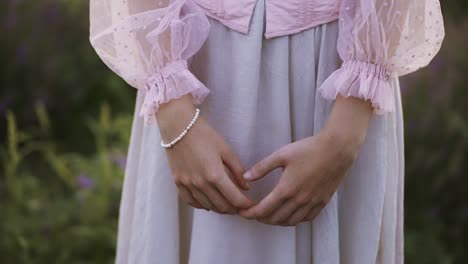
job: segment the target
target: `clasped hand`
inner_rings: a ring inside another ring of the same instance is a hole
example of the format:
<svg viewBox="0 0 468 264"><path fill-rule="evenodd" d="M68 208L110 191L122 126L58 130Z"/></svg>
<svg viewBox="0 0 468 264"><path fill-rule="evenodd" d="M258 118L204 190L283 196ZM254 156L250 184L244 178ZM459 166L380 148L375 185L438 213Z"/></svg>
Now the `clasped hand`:
<svg viewBox="0 0 468 264"><path fill-rule="evenodd" d="M330 200L354 159L356 152L340 146L339 141L334 138L324 134L305 138L287 145L274 152L256 164L243 175L250 181L255 181L265 176L274 169L283 168L283 171L277 184L270 193L257 204L247 209L240 210L238 214L249 219L255 219L266 224L287 226L314 219Z"/></svg>
<svg viewBox="0 0 468 264"><path fill-rule="evenodd" d="M331 113L324 128L316 135L299 140L282 147L251 167L243 176L250 181L254 181L263 177L276 168L284 168L277 184L272 191L257 204L247 209L240 210L238 214L249 219L255 219L266 224L287 226L296 225L301 222L313 220L321 211L330 200L356 158L360 147L364 142L373 109L369 102L356 98L346 98L338 96Z"/></svg>
<svg viewBox="0 0 468 264"><path fill-rule="evenodd" d="M181 198L194 207L222 213L237 214L248 219L253 219L270 225L294 225L315 218L332 197L355 159L365 137L372 110L370 103L356 98L344 98L339 95L326 124L319 134L299 140L284 146L263 159L246 171L232 149L201 116L187 135L171 149L167 150L167 155L177 189ZM277 184L270 193L257 203L253 201L243 193L239 189L250 189L248 182L253 182L264 177L275 168L282 168L283 172ZM185 105L178 107L174 103L161 113L176 113L188 120L193 110ZM158 119L165 129L161 130L162 136L181 129L171 127L172 122L165 123L167 114Z"/></svg>

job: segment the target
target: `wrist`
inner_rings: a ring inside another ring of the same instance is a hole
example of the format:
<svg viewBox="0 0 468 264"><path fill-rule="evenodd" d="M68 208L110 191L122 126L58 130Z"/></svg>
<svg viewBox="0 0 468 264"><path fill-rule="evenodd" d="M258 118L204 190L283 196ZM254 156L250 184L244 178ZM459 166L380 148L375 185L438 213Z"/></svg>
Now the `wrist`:
<svg viewBox="0 0 468 264"><path fill-rule="evenodd" d="M179 98L171 100L168 102L160 105L160 107L156 114L156 118L162 139L166 142L168 142L172 140L183 131L192 119L196 111L196 107L193 105L191 95L187 94Z"/></svg>
<svg viewBox="0 0 468 264"><path fill-rule="evenodd" d="M328 144L334 145L351 154L355 154L364 142L367 134L369 123L373 113L373 109L370 102L365 100L353 97L343 97L338 95L330 115L325 125L320 134Z"/></svg>

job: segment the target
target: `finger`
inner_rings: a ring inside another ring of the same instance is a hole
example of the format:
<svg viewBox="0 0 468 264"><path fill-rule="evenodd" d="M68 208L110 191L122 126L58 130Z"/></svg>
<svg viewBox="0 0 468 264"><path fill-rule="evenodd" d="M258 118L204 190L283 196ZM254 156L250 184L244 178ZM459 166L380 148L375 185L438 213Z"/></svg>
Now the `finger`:
<svg viewBox="0 0 468 264"><path fill-rule="evenodd" d="M263 218L271 214L280 206L287 201L290 197L283 194L280 188L277 188L281 185L279 183L269 194L256 205L246 210L240 210L239 213L242 216L250 219L255 218Z"/></svg>
<svg viewBox="0 0 468 264"><path fill-rule="evenodd" d="M196 208L203 209L203 207L195 198L187 188L183 186L179 186L177 189L179 194L183 200L187 202L190 205Z"/></svg>
<svg viewBox="0 0 468 264"><path fill-rule="evenodd" d="M216 211L216 208L206 196L206 195L201 192L200 190L195 187L191 188L190 189L190 190L192 194L203 207L208 210L212 210Z"/></svg>
<svg viewBox="0 0 468 264"><path fill-rule="evenodd" d="M218 212L222 214L227 213L235 213L238 211L237 210L215 187L210 185L210 186L205 189L202 190L204 193L216 208Z"/></svg>
<svg viewBox="0 0 468 264"><path fill-rule="evenodd" d="M266 216L266 217L270 223L277 224L282 223L280 222L285 222L301 205L297 203L298 202L294 199L289 199L270 215Z"/></svg>
<svg viewBox="0 0 468 264"><path fill-rule="evenodd" d="M236 181L243 189L247 190L251 189L247 182L243 177L243 174L245 170L237 155L233 152L231 148L227 148L221 155L223 162L227 167L229 171L234 177Z"/></svg>
<svg viewBox="0 0 468 264"><path fill-rule="evenodd" d="M306 221L310 221L314 220L316 216L320 213L323 208L323 205L319 204L310 209L310 210L307 215L304 219Z"/></svg>
<svg viewBox="0 0 468 264"><path fill-rule="evenodd" d="M243 193L240 190L227 175L225 177L221 177L215 184L216 188L222 193L224 197L226 197L229 202L236 207L241 208L249 208L256 204L255 202L248 197Z"/></svg>
<svg viewBox="0 0 468 264"><path fill-rule="evenodd" d="M284 207L286 204L290 202L290 200L286 200L286 201L281 203L278 207L269 214L264 216L256 216L255 219L266 224L275 225L277 225L281 222L277 221L274 221L273 216L275 214L277 219L278 217L277 211L279 210Z"/></svg>
<svg viewBox="0 0 468 264"><path fill-rule="evenodd" d="M257 163L244 173L243 177L248 181L254 181L260 179L273 170L281 166L285 166L285 161L280 151L276 151L271 154L262 160Z"/></svg>
<svg viewBox="0 0 468 264"><path fill-rule="evenodd" d="M314 204L312 203L310 203L308 204L298 208L286 221L288 225L296 225L304 220L308 213L312 209Z"/></svg>

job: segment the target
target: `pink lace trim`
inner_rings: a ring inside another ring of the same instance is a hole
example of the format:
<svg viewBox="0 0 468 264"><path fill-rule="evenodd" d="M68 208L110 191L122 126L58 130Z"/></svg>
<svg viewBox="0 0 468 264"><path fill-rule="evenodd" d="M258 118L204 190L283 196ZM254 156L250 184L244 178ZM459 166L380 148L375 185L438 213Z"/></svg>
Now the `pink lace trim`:
<svg viewBox="0 0 468 264"><path fill-rule="evenodd" d="M139 113L140 116L144 117L144 121L146 125L156 124L156 120L155 113L159 110L160 104L166 103L173 99L177 99L189 93L192 95L193 103L197 105L201 104L210 92L210 90L193 75L188 69L186 60L178 60L169 63L151 76L147 81L145 92L145 98Z"/></svg>
<svg viewBox="0 0 468 264"><path fill-rule="evenodd" d="M332 73L319 88L319 91L324 98L330 100L335 100L337 95L339 94L345 97L351 96L367 100L370 100L374 109L374 113L381 114L394 111L394 97L392 88L389 82L391 75L391 71L382 66L362 61L345 61L341 68Z"/></svg>

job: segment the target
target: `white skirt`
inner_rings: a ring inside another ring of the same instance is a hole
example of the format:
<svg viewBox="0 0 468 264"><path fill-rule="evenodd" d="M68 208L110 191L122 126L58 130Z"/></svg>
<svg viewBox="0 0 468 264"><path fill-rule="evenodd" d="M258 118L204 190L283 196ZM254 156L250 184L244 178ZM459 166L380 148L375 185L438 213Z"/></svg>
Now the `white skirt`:
<svg viewBox="0 0 468 264"><path fill-rule="evenodd" d="M404 164L403 125L401 99L398 78L390 81L394 89L396 112L381 116L373 116L366 139L352 167L332 199L315 220L294 226L272 226L253 220L247 220L238 215L223 215L191 207L179 198L163 148L159 146L161 138L157 126L146 127L138 114L144 96L139 92L137 98L120 211L116 264L275 264L366 264L377 263L388 264L403 263L403 198ZM265 23L264 0L258 0L247 36L229 29L210 17L211 31L207 41L191 62L191 70L212 91L200 107L201 114L226 140L237 154L244 166L248 168L281 147L294 141L317 134L323 126L333 105L318 94L317 89L330 74L341 65L336 49L338 30L337 21L315 27L296 34L269 39L264 38ZM260 200L272 190L282 172L278 169L251 185L251 189L244 192L255 200Z"/></svg>

